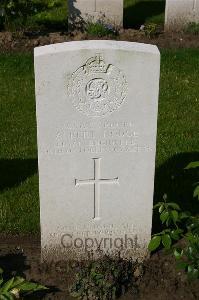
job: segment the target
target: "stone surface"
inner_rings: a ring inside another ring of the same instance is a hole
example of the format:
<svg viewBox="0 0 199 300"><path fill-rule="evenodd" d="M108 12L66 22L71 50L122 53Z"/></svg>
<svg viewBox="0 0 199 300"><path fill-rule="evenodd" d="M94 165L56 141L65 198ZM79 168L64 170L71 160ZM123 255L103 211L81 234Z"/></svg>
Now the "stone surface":
<svg viewBox="0 0 199 300"><path fill-rule="evenodd" d="M123 23L123 0L108 0L110 1L104 0L68 0L69 16L69 28L73 29L73 28L77 27L81 28L83 23L90 21L92 22L101 21L106 25L110 25L114 27L122 27Z"/></svg>
<svg viewBox="0 0 199 300"><path fill-rule="evenodd" d="M188 23L193 22L198 23L199 21L199 0L166 0L166 4L165 23L165 29L168 30L183 30L186 26Z"/></svg>
<svg viewBox="0 0 199 300"><path fill-rule="evenodd" d="M116 254L120 250L122 257L131 257L141 259L147 254L147 245L151 236L152 210L156 143L156 130L158 103L159 75L160 56L156 46L136 43L109 41L85 41L81 42L72 42L35 48L35 68L37 113L41 222L42 255L43 259L78 258L86 258L92 253L96 257L102 253Z"/></svg>

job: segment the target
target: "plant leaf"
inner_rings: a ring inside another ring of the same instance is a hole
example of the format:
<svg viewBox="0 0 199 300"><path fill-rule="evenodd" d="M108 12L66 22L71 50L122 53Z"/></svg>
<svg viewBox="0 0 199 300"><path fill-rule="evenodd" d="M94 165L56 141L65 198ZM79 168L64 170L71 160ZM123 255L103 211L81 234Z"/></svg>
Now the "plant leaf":
<svg viewBox="0 0 199 300"><path fill-rule="evenodd" d="M180 239L179 232L178 228L177 230L172 230L170 234L171 238L177 241L178 240Z"/></svg>
<svg viewBox="0 0 199 300"><path fill-rule="evenodd" d="M183 250L181 249L175 249L174 251L174 255L177 260L181 259L181 258L183 254Z"/></svg>
<svg viewBox="0 0 199 300"><path fill-rule="evenodd" d="M196 162L192 162L188 164L185 168L185 169L189 169L198 168L199 166L199 161L194 161Z"/></svg>
<svg viewBox="0 0 199 300"><path fill-rule="evenodd" d="M194 190L193 197L197 197L199 201L199 184Z"/></svg>
<svg viewBox="0 0 199 300"><path fill-rule="evenodd" d="M152 252L152 251L156 250L159 246L161 241L161 236L154 236L151 240L148 246L148 250Z"/></svg>
<svg viewBox="0 0 199 300"><path fill-rule="evenodd" d="M168 203L169 206L176 210L181 210L179 205L176 203Z"/></svg>
<svg viewBox="0 0 199 300"><path fill-rule="evenodd" d="M15 288L16 288L21 284L26 281L25 280L23 277L18 277L18 276L14 278L14 283L13 281L12 289Z"/></svg>
<svg viewBox="0 0 199 300"><path fill-rule="evenodd" d="M162 213L164 209L164 205L162 204L159 208L159 213Z"/></svg>
<svg viewBox="0 0 199 300"><path fill-rule="evenodd" d="M153 210L154 209L161 206L162 205L164 205L164 202L159 202L153 206Z"/></svg>
<svg viewBox="0 0 199 300"><path fill-rule="evenodd" d="M178 215L179 217L178 211L174 210L171 211L172 218L175 224L178 220Z"/></svg>
<svg viewBox="0 0 199 300"><path fill-rule="evenodd" d="M15 300L14 294L13 296L10 292L7 291L7 292L0 293L0 300L5 300L3 299L8 300Z"/></svg>
<svg viewBox="0 0 199 300"><path fill-rule="evenodd" d="M162 243L165 248L166 249L170 249L171 247L172 242L171 238L169 234L166 234L162 236Z"/></svg>
<svg viewBox="0 0 199 300"><path fill-rule="evenodd" d="M187 268L188 264L189 263L183 262L178 262L176 265L177 269L185 270Z"/></svg>
<svg viewBox="0 0 199 300"><path fill-rule="evenodd" d="M28 281L24 282L16 287L19 289L21 290L19 291L25 292L30 291L34 292L40 290L49 289L46 287L33 282L26 282Z"/></svg>
<svg viewBox="0 0 199 300"><path fill-rule="evenodd" d="M167 220L169 216L169 212L166 210L165 210L161 213L160 218L161 222L162 220L162 224Z"/></svg>
<svg viewBox="0 0 199 300"><path fill-rule="evenodd" d="M3 294L8 291L12 288L12 285L14 281L14 277L11 278L11 279L6 282L5 283L0 290L1 293Z"/></svg>

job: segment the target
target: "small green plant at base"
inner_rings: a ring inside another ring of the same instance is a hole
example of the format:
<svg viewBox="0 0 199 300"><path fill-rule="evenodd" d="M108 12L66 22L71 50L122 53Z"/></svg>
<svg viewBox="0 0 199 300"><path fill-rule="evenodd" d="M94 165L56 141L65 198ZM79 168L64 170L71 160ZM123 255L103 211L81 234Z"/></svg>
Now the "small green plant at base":
<svg viewBox="0 0 199 300"><path fill-rule="evenodd" d="M88 20L84 27L85 32L90 35L93 36L101 37L108 36L112 36L117 35L117 28L111 25L112 24L107 24L106 20L104 15L102 15L99 20L95 21L92 17L88 18Z"/></svg>
<svg viewBox="0 0 199 300"><path fill-rule="evenodd" d="M71 288L70 292L71 296L76 298L81 299L111 300L116 298L124 292L129 286L132 282L132 273L133 266L130 261L123 260L119 258L114 260L108 257L104 258L96 261L88 262L88 265L81 268L77 274L75 282Z"/></svg>
<svg viewBox="0 0 199 300"><path fill-rule="evenodd" d="M150 38L152 38L157 32L157 24L153 23L147 23L149 24L145 24L143 28L143 30L146 36Z"/></svg>
<svg viewBox="0 0 199 300"><path fill-rule="evenodd" d="M13 277L7 281L4 281L3 276L3 271L0 267L0 300L7 300L24 299L21 297L24 297L33 293L37 291L48 289L44 286L40 285L39 284L27 281L25 279L21 277Z"/></svg>
<svg viewBox="0 0 199 300"><path fill-rule="evenodd" d="M167 227L163 231L154 235L153 236L148 246L149 251L154 251L160 246L161 242L165 249L170 249L172 245L172 239L177 241L184 236L186 243L185 247L173 247L173 252L175 257L177 261L177 268L182 269L187 273L188 279L199 279L199 216L193 216L189 213L182 212L178 204L174 203L167 203L167 197L164 196L164 202L160 202L154 206L154 209L159 208L160 220ZM195 189L194 187L193 197L199 199L199 182L194 183ZM186 170L192 169L199 168L199 161L193 162L187 165ZM185 220L185 229L179 228Z"/></svg>
<svg viewBox="0 0 199 300"><path fill-rule="evenodd" d="M167 202L167 196L165 195L164 194L163 199L165 201L157 203L154 207L154 209L158 208L162 225L166 225L167 228L160 232L161 233L154 234L149 244L148 248L151 252L155 250L160 246L161 242L165 249L170 249L173 241L178 241L181 237L183 233L183 229L179 228L179 224L185 219L189 217L188 216L187 213L182 212L181 209L177 203L169 202Z"/></svg>
<svg viewBox="0 0 199 300"><path fill-rule="evenodd" d="M198 35L199 33L199 23L198 23L193 22L189 23L185 29L186 34L187 33L190 33L196 35Z"/></svg>

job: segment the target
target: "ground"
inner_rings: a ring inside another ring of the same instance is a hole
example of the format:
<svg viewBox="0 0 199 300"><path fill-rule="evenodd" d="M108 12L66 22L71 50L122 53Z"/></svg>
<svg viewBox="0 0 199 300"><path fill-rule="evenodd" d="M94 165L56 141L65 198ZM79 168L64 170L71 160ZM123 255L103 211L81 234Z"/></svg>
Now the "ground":
<svg viewBox="0 0 199 300"><path fill-rule="evenodd" d="M27 279L39 282L49 287L49 291L46 295L39 293L28 299L69 300L75 299L70 296L68 291L72 283L73 275L76 271L77 265L73 263L67 264L65 262L42 264L40 262L40 237L36 235L8 236L1 235L0 238L0 265L6 270L6 276L10 277L12 274L17 272L18 275L26 276ZM183 272L176 269L174 259L170 254L163 251L159 251L150 258L150 260L146 261L136 274L134 288L130 288L128 292L119 299L124 300L172 300L193 300L199 299L199 290L198 281L189 282Z"/></svg>

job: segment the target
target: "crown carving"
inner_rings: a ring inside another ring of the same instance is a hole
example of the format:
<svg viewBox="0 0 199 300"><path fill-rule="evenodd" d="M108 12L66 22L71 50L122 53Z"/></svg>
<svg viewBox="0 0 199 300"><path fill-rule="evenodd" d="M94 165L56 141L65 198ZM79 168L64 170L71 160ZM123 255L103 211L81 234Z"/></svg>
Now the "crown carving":
<svg viewBox="0 0 199 300"><path fill-rule="evenodd" d="M108 68L108 66L105 62L102 56L103 55L97 54L96 53L95 57L90 58L86 63L86 68L89 73L106 73Z"/></svg>

